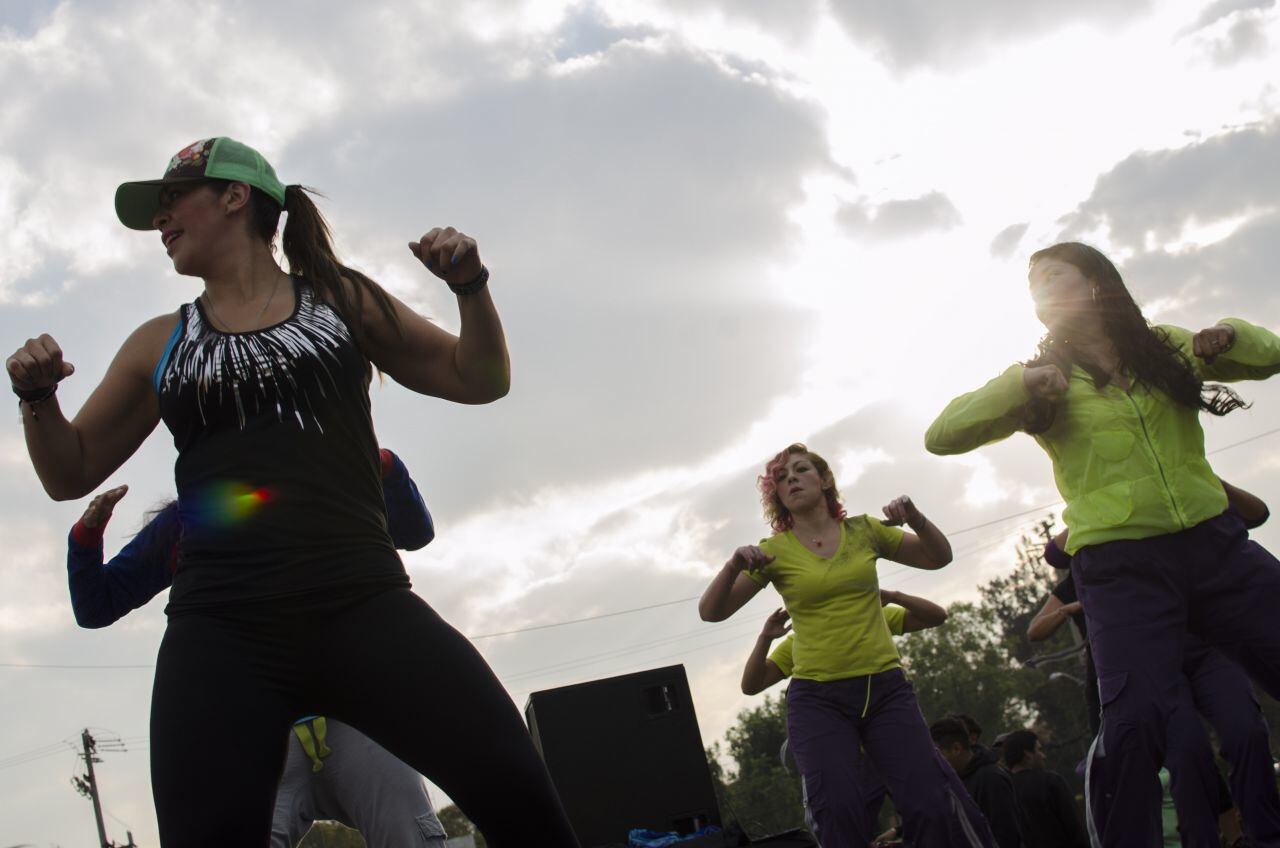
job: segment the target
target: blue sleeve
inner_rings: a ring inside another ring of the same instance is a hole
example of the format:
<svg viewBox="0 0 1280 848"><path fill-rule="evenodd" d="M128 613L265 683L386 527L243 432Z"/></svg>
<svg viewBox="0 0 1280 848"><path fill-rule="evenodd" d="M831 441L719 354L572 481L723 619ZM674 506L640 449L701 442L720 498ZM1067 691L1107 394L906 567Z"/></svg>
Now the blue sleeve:
<svg viewBox="0 0 1280 848"><path fill-rule="evenodd" d="M172 530L172 524L178 520L176 507L161 513L140 531L109 563L103 564L103 550L101 545L83 546L77 543L73 534L68 537L68 578L72 607L78 625L87 628L101 628L111 624L131 611L144 605L156 595L171 585L172 577L169 566L171 550L154 551L154 545L149 544L158 533Z"/></svg>
<svg viewBox="0 0 1280 848"><path fill-rule="evenodd" d="M431 516L421 496L406 467L397 455L391 453L393 467L383 480L384 497L387 510L389 532L396 549L417 550L429 544L434 539L434 528Z"/></svg>

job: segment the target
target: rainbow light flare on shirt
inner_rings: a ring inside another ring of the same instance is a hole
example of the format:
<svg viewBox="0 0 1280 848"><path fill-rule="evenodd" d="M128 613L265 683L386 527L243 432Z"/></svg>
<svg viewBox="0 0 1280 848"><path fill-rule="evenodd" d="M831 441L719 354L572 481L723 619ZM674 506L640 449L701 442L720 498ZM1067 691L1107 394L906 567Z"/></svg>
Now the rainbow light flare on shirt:
<svg viewBox="0 0 1280 848"><path fill-rule="evenodd" d="M221 482L212 485L192 499L192 509L188 512L189 519L207 526L227 527L244 522L255 514L266 504L273 500L271 489L234 482Z"/></svg>

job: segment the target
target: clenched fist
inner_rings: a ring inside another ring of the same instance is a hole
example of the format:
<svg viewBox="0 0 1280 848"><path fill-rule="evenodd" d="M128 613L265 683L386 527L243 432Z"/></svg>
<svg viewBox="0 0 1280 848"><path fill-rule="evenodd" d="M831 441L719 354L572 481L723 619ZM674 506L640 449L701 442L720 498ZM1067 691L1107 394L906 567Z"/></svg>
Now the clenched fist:
<svg viewBox="0 0 1280 848"><path fill-rule="evenodd" d="M1203 359L1207 363L1212 363L1217 355L1227 352L1233 346L1235 339L1235 331L1233 326L1223 324L1199 331L1195 334L1192 341L1194 355Z"/></svg>
<svg viewBox="0 0 1280 848"><path fill-rule="evenodd" d="M1068 386L1068 381L1060 369L1053 365L1046 365L1023 368L1023 384L1030 396L1050 400L1059 400L1065 396Z"/></svg>
<svg viewBox="0 0 1280 848"><path fill-rule="evenodd" d="M884 524L891 526L900 526L904 524L914 527L924 518L909 496L901 495L882 508L885 518Z"/></svg>
<svg viewBox="0 0 1280 848"><path fill-rule="evenodd" d="M754 572L758 571L774 561L774 557L767 555L759 546L742 546L737 549L726 564L735 572L747 571Z"/></svg>
<svg viewBox="0 0 1280 848"><path fill-rule="evenodd" d="M14 389L23 392L29 392L52 388L60 381L74 373L74 366L64 360L61 348L49 334L43 334L37 338L30 339L6 360L6 368Z"/></svg>
<svg viewBox="0 0 1280 848"><path fill-rule="evenodd" d="M481 273L483 267L475 240L451 227L432 229L419 239L408 243L409 248L414 254L432 273L452 286L464 285L476 279Z"/></svg>

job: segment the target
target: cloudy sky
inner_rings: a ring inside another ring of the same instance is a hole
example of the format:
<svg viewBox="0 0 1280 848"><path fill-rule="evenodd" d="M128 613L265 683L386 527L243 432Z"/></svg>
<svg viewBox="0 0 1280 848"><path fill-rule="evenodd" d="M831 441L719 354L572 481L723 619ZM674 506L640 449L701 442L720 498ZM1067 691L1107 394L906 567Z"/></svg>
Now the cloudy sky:
<svg viewBox="0 0 1280 848"><path fill-rule="evenodd" d="M976 584L1008 568L1019 531L1056 500L1046 460L1026 437L958 459L927 456L921 434L946 401L1030 354L1039 335L1023 275L1028 252L1066 236L1092 241L1115 258L1152 319L1199 328L1231 315L1280 328L1280 63L1280 17L1273 0L878 2L874 0L679 0L307 3L4 0L0 11L0 339L6 355L33 334L52 332L78 370L61 388L64 407L76 409L133 327L196 296L200 282L175 276L156 238L124 230L111 210L118 182L160 175L170 155L195 139L227 133L263 150L285 180L319 187L343 256L448 328L457 327L453 297L411 258L404 244L434 225L454 225L477 237L512 344L514 390L498 404L469 409L414 395L389 382L372 393L379 439L406 459L437 518L438 541L405 559L417 590L462 631L478 636L659 604L630 614L477 641L519 706L531 691L676 662L688 668L704 740L718 739L749 700L736 691L741 662L776 596L766 592L726 624L701 624L692 601L733 548L765 534L753 482L766 456L801 439L833 460L851 512L870 512L906 492L953 538L957 561L937 575L884 566L881 582L946 602L973 596ZM99 765L111 836L156 845L146 758L151 667L165 624L160 600L105 632L76 629L65 591L65 534L84 504L48 502L30 469L14 409L0 450L0 844L91 844L92 811L67 783L77 764L65 741L87 726L129 743ZM1254 408L1205 425L1220 474L1280 505L1280 384L1243 386ZM142 511L172 491L173 444L162 427L110 482L132 485L107 535L112 550L138 527ZM1265 528L1259 538L1280 547L1280 530Z"/></svg>

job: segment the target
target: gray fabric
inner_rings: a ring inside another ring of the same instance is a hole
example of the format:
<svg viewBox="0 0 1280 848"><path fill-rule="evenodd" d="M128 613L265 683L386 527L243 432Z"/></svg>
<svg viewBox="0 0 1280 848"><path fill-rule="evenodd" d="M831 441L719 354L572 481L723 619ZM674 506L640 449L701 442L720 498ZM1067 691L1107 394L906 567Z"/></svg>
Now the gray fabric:
<svg viewBox="0 0 1280 848"><path fill-rule="evenodd" d="M333 820L360 831L369 848L398 848L402 846L426 846L442 848L446 834L434 812L422 776L354 728L328 717L325 741L332 753L323 759L324 768L316 774L296 734L290 732L287 760L278 791L272 825L271 848L295 848L315 820Z"/></svg>

